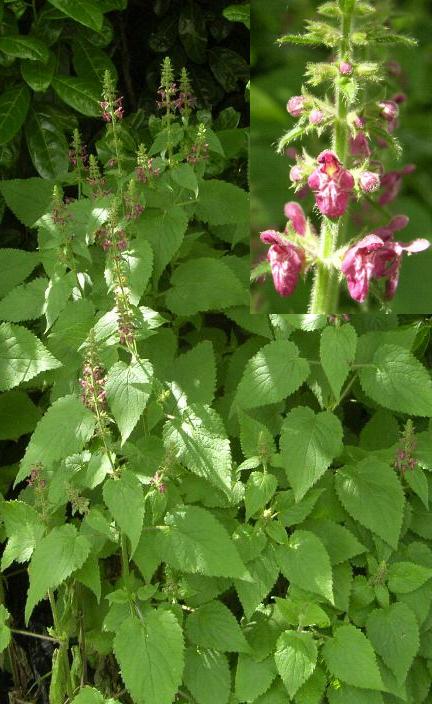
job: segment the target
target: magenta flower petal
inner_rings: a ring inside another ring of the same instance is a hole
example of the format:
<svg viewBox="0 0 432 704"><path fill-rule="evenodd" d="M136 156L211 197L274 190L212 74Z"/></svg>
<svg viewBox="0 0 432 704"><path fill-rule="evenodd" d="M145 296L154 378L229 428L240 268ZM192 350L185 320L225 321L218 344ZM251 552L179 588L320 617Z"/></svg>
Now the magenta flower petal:
<svg viewBox="0 0 432 704"><path fill-rule="evenodd" d="M298 203L294 202L287 202L284 207L284 213L286 217L290 220L296 232L301 235L305 235L306 229L306 218L302 207Z"/></svg>
<svg viewBox="0 0 432 704"><path fill-rule="evenodd" d="M325 150L317 156L318 167L311 175L308 180L308 184L315 194L316 205L323 214L331 218L340 217L345 213L354 184L354 179L351 173L344 168L335 153L330 150Z"/></svg>

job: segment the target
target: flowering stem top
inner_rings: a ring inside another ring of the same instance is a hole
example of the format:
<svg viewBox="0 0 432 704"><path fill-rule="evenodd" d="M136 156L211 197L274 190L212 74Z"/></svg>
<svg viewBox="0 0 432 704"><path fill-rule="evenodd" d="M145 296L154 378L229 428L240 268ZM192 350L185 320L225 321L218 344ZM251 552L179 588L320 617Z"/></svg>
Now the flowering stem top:
<svg viewBox="0 0 432 704"><path fill-rule="evenodd" d="M393 133L398 125L399 105L407 99L400 91L389 98L388 92L394 90L395 61L384 64L360 60L359 55L369 54L374 45L400 43L411 46L416 43L413 39L392 33L380 11L363 0L333 0L320 6L317 11L328 21L308 21L306 34L288 35L279 40L280 44L324 45L332 50L331 61L307 64L307 83L314 87L327 83L332 86L333 99L317 97L305 87L288 101L287 110L298 122L279 142L279 151L284 154L289 144L312 133L329 135L328 148L313 158L304 149L301 156L292 148L287 151L296 155L296 164L291 168L290 178L300 197L310 189L315 197L315 205L322 217L319 234L304 215L305 225L301 234L290 219L284 234L266 230L261 236L263 242L271 245L267 257L272 272L276 290L285 297L292 294L301 275L313 268L314 278L309 306L309 313L334 314L338 312L340 289L344 281L352 300L366 304L369 293L373 293L384 309L395 294L403 255L422 251L430 246L429 240L420 239L404 244L394 240L394 233L407 225L408 217L401 215L388 222L388 212L382 207L397 197L403 175L415 169L411 164L401 170L386 172L383 161L387 149L400 156L401 148ZM362 199L359 231L353 242L345 242L349 208L353 201ZM365 217L377 211L387 220L361 229ZM381 87L381 94L372 98L368 89L371 81Z"/></svg>

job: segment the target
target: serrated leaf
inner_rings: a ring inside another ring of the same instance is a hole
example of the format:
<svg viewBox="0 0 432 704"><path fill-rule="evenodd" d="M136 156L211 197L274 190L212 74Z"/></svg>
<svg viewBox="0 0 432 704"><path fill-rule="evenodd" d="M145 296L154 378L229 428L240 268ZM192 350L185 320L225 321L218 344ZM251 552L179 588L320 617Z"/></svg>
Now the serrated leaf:
<svg viewBox="0 0 432 704"><path fill-rule="evenodd" d="M220 601L213 601L201 606L188 616L186 623L185 632L189 640L196 645L224 652L241 652L246 653L250 652L250 648L244 636L236 619L228 607Z"/></svg>
<svg viewBox="0 0 432 704"><path fill-rule="evenodd" d="M184 316L191 316L200 311L219 310L243 304L247 295L246 290L239 279L224 261L205 257L190 260L178 266L171 278L172 288L167 291L166 296L167 305L174 314Z"/></svg>
<svg viewBox="0 0 432 704"><path fill-rule="evenodd" d="M8 646L10 642L11 638L11 633L9 628L7 622L10 617L9 613L3 604L0 604L0 653L5 650Z"/></svg>
<svg viewBox="0 0 432 704"><path fill-rule="evenodd" d="M247 364L245 371L238 387L234 402L242 408L247 409L275 403L283 400L297 390L306 379L309 374L310 369L307 361L299 357L299 351L295 344L287 340L277 340L264 346Z"/></svg>
<svg viewBox="0 0 432 704"><path fill-rule="evenodd" d="M51 85L59 96L65 103L85 116L94 117L100 116L101 110L99 103L100 99L100 86L98 82L87 79L57 75L52 81Z"/></svg>
<svg viewBox="0 0 432 704"><path fill-rule="evenodd" d="M326 411L316 414L310 408L304 407L293 408L286 417L282 426L280 443L282 464L285 470L288 480L294 491L296 501L299 501L327 470L333 460L342 450L343 429L339 420L332 412Z"/></svg>
<svg viewBox="0 0 432 704"><path fill-rule="evenodd" d="M169 610L145 610L142 621L130 616L122 623L114 640L114 653L119 664L122 679L136 704L171 704L181 682L184 664L184 647L182 631L175 616Z"/></svg>
<svg viewBox="0 0 432 704"><path fill-rule="evenodd" d="M214 350L212 343L207 340L197 344L195 347L176 358L171 375L173 379L179 387L185 393L189 403L211 404L214 398L216 382L216 364Z"/></svg>
<svg viewBox="0 0 432 704"><path fill-rule="evenodd" d="M199 187L198 189L198 184L197 177L192 166L189 164L185 163L177 165L175 169L172 170L171 175L174 182L183 188L187 190L192 191L197 198Z"/></svg>
<svg viewBox="0 0 432 704"><path fill-rule="evenodd" d="M0 182L0 189L5 199L8 206L20 222L31 228L41 216L48 210L52 197L54 183L40 178L31 178L29 179L19 179L7 180ZM22 251L21 254L28 257L32 256L36 263L41 258L35 253ZM15 252L20 250L0 250L4 252L11 251ZM24 277L14 283L20 283Z"/></svg>
<svg viewBox="0 0 432 704"><path fill-rule="evenodd" d="M211 483L225 492L231 489L232 482L231 473L231 454L230 445L222 421L216 412L208 406L200 404L193 404L178 412L177 417L170 419L165 423L163 431L164 444L168 448L174 449L176 457L192 472L206 479Z"/></svg>
<svg viewBox="0 0 432 704"><path fill-rule="evenodd" d="M326 327L321 334L320 347L320 357L322 365L336 400L339 398L342 387L349 373L350 365L354 362L357 344L357 335L355 330L349 323L339 327L331 326Z"/></svg>
<svg viewBox="0 0 432 704"><path fill-rule="evenodd" d="M37 542L41 539L45 531L45 527L40 516L33 507L21 501L11 501L3 503L1 510L3 519L5 526L5 532L8 539L2 558L1 567L2 571L6 570L14 561L21 563L30 560Z"/></svg>
<svg viewBox="0 0 432 704"><path fill-rule="evenodd" d="M362 689L343 684L338 681L338 687L336 688L330 687L327 692L329 704L384 704L381 692L368 689Z"/></svg>
<svg viewBox="0 0 432 704"><path fill-rule="evenodd" d="M27 624L36 604L43 599L48 590L57 588L63 582L76 570L82 566L87 558L90 551L91 545L85 537L78 534L77 530L72 524L66 524L52 529L49 534L38 543L34 551L28 572L30 581L25 610L25 620Z"/></svg>
<svg viewBox="0 0 432 704"><path fill-rule="evenodd" d="M199 199L196 206L195 212L197 219L209 224L214 225L237 224L241 221L249 221L249 202L247 193L243 190L233 184L224 181L212 180L204 180L200 186Z"/></svg>
<svg viewBox="0 0 432 704"><path fill-rule="evenodd" d="M373 400L391 410L419 416L432 416L432 379L426 369L409 351L395 345L383 345L376 351L372 361L373 366L360 369L360 382L365 393Z"/></svg>
<svg viewBox="0 0 432 704"><path fill-rule="evenodd" d="M277 580L279 573L279 568L272 545L268 545L262 553L257 558L246 564L251 577L251 581L245 581L235 580L235 587L247 619L250 619L259 605L269 593Z"/></svg>
<svg viewBox="0 0 432 704"><path fill-rule="evenodd" d="M41 372L57 368L61 365L42 344L38 338L25 328L7 323L2 323L0 327L0 390L8 390L21 383L29 380Z"/></svg>
<svg viewBox="0 0 432 704"><path fill-rule="evenodd" d="M70 395L58 399L51 405L36 427L28 445L17 476L15 483L22 481L31 471L31 467L41 462L45 468L51 467L55 461L65 458L73 454L80 452L93 435L96 423L96 419L93 413L87 409L77 397Z"/></svg>
<svg viewBox="0 0 432 704"><path fill-rule="evenodd" d="M30 103L30 91L23 82L19 87L8 89L1 94L0 99L0 145L8 143L17 133L23 124L26 118Z"/></svg>
<svg viewBox="0 0 432 704"><path fill-rule="evenodd" d="M197 506L185 506L167 514L165 518L167 529L163 534L162 543L164 560L175 569L193 573L199 573L209 576L231 577L241 579L248 579L247 571L240 558L232 540L226 530L209 511Z"/></svg>
<svg viewBox="0 0 432 704"><path fill-rule="evenodd" d="M329 556L321 540L313 532L302 530L296 530L291 536L288 544L277 546L276 553L280 568L285 577L294 585L307 591L322 595L333 604L333 584L332 569Z"/></svg>
<svg viewBox="0 0 432 704"><path fill-rule="evenodd" d="M23 435L33 431L41 415L39 408L33 404L26 392L15 390L0 394L0 440L16 440Z"/></svg>
<svg viewBox="0 0 432 704"><path fill-rule="evenodd" d="M254 702L257 698L268 690L277 675L274 659L270 656L263 660L258 662L250 656L242 653L238 659L235 678L235 694L238 699L243 702Z"/></svg>
<svg viewBox="0 0 432 704"><path fill-rule="evenodd" d="M151 393L153 381L153 368L149 360L134 360L129 366L123 362L118 362L109 369L106 379L105 390L108 403L121 434L123 444L134 429L146 406Z"/></svg>
<svg viewBox="0 0 432 704"><path fill-rule="evenodd" d="M277 488L277 480L274 475L267 473L255 471L251 473L247 481L245 489L246 522L258 511L266 506L274 494Z"/></svg>
<svg viewBox="0 0 432 704"><path fill-rule="evenodd" d="M111 479L104 482L103 489L103 496L104 500L118 526L127 536L131 543L131 553L132 556L138 544L142 530L144 515L144 504L142 488L141 484L135 474L128 470L123 469L119 479Z"/></svg>
<svg viewBox="0 0 432 704"><path fill-rule="evenodd" d="M7 35L0 37L0 51L2 51L6 54L17 58L42 61L44 63L48 62L49 54L49 50L45 43L36 37L26 36L18 34L16 35Z"/></svg>
<svg viewBox="0 0 432 704"><path fill-rule="evenodd" d="M145 210L135 225L138 240L145 240L151 245L154 255L154 268L153 277L157 281L166 267L180 248L188 226L188 219L184 209L178 206L174 206L161 213L150 209Z"/></svg>
<svg viewBox="0 0 432 704"><path fill-rule="evenodd" d="M185 657L184 683L198 704L212 704L216 701L220 704L227 704L230 696L231 682L231 678L229 666L227 658L224 654L211 650L207 650L202 648L187 648Z"/></svg>
<svg viewBox="0 0 432 704"><path fill-rule="evenodd" d="M291 631L288 630L281 634L278 639L274 656L277 669L289 694L292 699L302 685L306 682L313 673L315 669L318 655L317 646L311 633Z"/></svg>
<svg viewBox="0 0 432 704"><path fill-rule="evenodd" d="M384 687L378 667L375 654L371 644L361 630L350 624L346 624L337 628L332 638L325 642L322 651L323 658L331 674L352 686L381 691Z"/></svg>
<svg viewBox="0 0 432 704"><path fill-rule="evenodd" d="M387 608L373 610L369 615L367 621L367 635L375 650L394 674L399 682L403 682L420 646L419 635L419 629L415 615L404 603L393 603Z"/></svg>
<svg viewBox="0 0 432 704"><path fill-rule="evenodd" d="M404 594L412 592L423 586L428 580L432 578L432 568L427 567L408 561L394 562L389 566L388 573L388 586L391 591L398 594Z"/></svg>
<svg viewBox="0 0 432 704"><path fill-rule="evenodd" d="M50 4L79 23L97 32L101 31L104 19L103 14L96 0L49 0Z"/></svg>
<svg viewBox="0 0 432 704"><path fill-rule="evenodd" d="M55 179L63 177L67 173L69 165L69 148L65 135L56 122L46 114L31 109L25 125L26 140L31 159L36 170L42 178L49 179Z"/></svg>
<svg viewBox="0 0 432 704"><path fill-rule="evenodd" d="M338 496L343 506L354 519L380 537L396 549L398 544L403 517L404 503L404 494L400 483L394 471L386 464L372 457L368 457L354 466L346 466L338 470L336 474L335 485Z"/></svg>
<svg viewBox="0 0 432 704"><path fill-rule="evenodd" d="M366 552L366 547L360 543L353 533L344 526L327 519L310 519L305 521L304 528L313 532L318 536L323 543L329 555L332 565L340 564L363 552Z"/></svg>
<svg viewBox="0 0 432 704"><path fill-rule="evenodd" d="M129 294L131 303L137 306L143 294L151 277L153 268L153 251L149 242L136 240L132 244L130 249L127 253L123 253L123 259L127 267L128 273Z"/></svg>
<svg viewBox="0 0 432 704"><path fill-rule="evenodd" d="M48 283L48 279L44 278L37 278L27 283L23 284L11 289L7 295L0 301L0 319L9 322L19 322L38 318L42 316L45 300L45 293Z"/></svg>

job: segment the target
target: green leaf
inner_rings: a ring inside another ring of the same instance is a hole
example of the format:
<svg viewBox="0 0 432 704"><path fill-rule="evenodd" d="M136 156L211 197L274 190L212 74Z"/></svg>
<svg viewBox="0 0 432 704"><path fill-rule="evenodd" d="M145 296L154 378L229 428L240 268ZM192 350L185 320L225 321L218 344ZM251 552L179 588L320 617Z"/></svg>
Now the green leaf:
<svg viewBox="0 0 432 704"><path fill-rule="evenodd" d="M176 457L191 471L226 492L230 490L232 485L231 470L231 454L230 445L222 422L216 411L206 405L194 404L179 411L176 417L165 422L163 433L165 448L174 450Z"/></svg>
<svg viewBox="0 0 432 704"><path fill-rule="evenodd" d="M2 272L2 276L0 282L0 296L3 296L11 291L13 287L22 282L33 270L39 262L39 258L37 253L29 252L22 250L6 248L0 249L0 268Z"/></svg>
<svg viewBox="0 0 432 704"><path fill-rule="evenodd" d="M427 370L409 351L395 345L382 345L376 352L373 359L373 366L360 369L360 382L365 393L373 400L391 410L419 416L432 416L432 380Z"/></svg>
<svg viewBox="0 0 432 704"><path fill-rule="evenodd" d="M401 684L404 680L420 647L418 623L415 616L408 606L402 603L394 603L383 609L376 609L369 614L367 621L367 635L375 650L394 674Z"/></svg>
<svg viewBox="0 0 432 704"><path fill-rule="evenodd" d="M270 656L260 662L258 662L250 656L242 653L238 659L235 678L235 695L240 701L251 702L255 701L258 697L266 692L269 688L277 675L274 659Z"/></svg>
<svg viewBox="0 0 432 704"><path fill-rule="evenodd" d="M275 597L275 609L274 613L278 621L292 625L300 626L300 628L316 625L322 628L327 628L330 624L330 619L326 612L317 604L312 601L299 601L287 598L283 599L279 597Z"/></svg>
<svg viewBox="0 0 432 704"><path fill-rule="evenodd" d="M0 653L5 650L8 646L11 640L11 635L9 627L7 626L7 622L10 616L9 612L7 610L3 604L0 604Z"/></svg>
<svg viewBox="0 0 432 704"><path fill-rule="evenodd" d="M13 57L35 61L36 60L45 63L49 60L49 50L45 43L39 39L35 37L21 35L17 35L9 35L0 37L0 51L2 51L6 54Z"/></svg>
<svg viewBox="0 0 432 704"><path fill-rule="evenodd" d="M24 58L21 62L21 74L25 81L30 87L33 90L38 93L44 93L50 85L56 69L57 61L54 53L50 52L49 55L48 60L45 64L41 61L29 61Z"/></svg>
<svg viewBox="0 0 432 704"><path fill-rule="evenodd" d="M166 514L165 521L167 527L164 532L162 542L164 559L172 567L186 572L199 573L209 576L224 577L231 577L241 579L247 579L248 575L231 538L225 529L210 512L197 506L186 506Z"/></svg>
<svg viewBox="0 0 432 704"><path fill-rule="evenodd" d="M117 70L115 65L106 52L90 43L80 32L74 38L72 45L73 59L73 66L78 77L87 78L93 81L97 81L101 84L103 83L104 73L108 70L115 79L117 76Z"/></svg>
<svg viewBox="0 0 432 704"><path fill-rule="evenodd" d="M287 340L277 340L264 346L248 363L237 390L235 401L241 408L248 409L279 402L296 391L307 378L310 370L306 360L299 358L299 351L295 344Z"/></svg>
<svg viewBox="0 0 432 704"><path fill-rule="evenodd" d="M96 0L49 0L50 4L79 23L97 32L100 32L102 28L104 18L102 13Z"/></svg>
<svg viewBox="0 0 432 704"><path fill-rule="evenodd" d="M45 295L44 313L46 318L46 326L45 333L49 330L67 304L70 297L76 284L76 275L72 270L64 274L55 275L50 280Z"/></svg>
<svg viewBox="0 0 432 704"><path fill-rule="evenodd" d="M327 675L323 670L317 667L312 675L298 691L295 698L295 704L321 704L327 683Z"/></svg>
<svg viewBox="0 0 432 704"><path fill-rule="evenodd" d="M0 301L0 319L9 322L19 322L29 320L36 319L42 316L45 302L45 293L48 283L47 278L36 278L29 282L11 289L7 295Z"/></svg>
<svg viewBox="0 0 432 704"><path fill-rule="evenodd" d="M153 368L149 360L135 360L129 366L123 362L118 362L109 369L106 379L105 391L107 400L115 420L121 433L122 443L126 441L138 422L146 406L151 393L153 380Z"/></svg>
<svg viewBox="0 0 432 704"><path fill-rule="evenodd" d="M234 4L224 8L223 13L224 17L230 21L235 22L240 22L244 24L250 30L250 3L244 4Z"/></svg>
<svg viewBox="0 0 432 704"><path fill-rule="evenodd" d="M96 423L96 419L93 413L87 409L77 397L70 395L58 399L51 405L36 427L28 445L16 479L16 484L29 475L32 466L42 462L43 466L47 468L53 465L57 460L63 459L75 453L80 452L93 435Z"/></svg>
<svg viewBox="0 0 432 704"><path fill-rule="evenodd" d="M103 695L99 691L92 687L88 686L84 686L79 692L72 700L72 704L120 704L118 701L111 698L106 700Z"/></svg>
<svg viewBox="0 0 432 704"><path fill-rule="evenodd" d="M227 264L221 260L205 257L192 259L179 265L175 270L171 278L172 288L167 291L166 298L167 306L175 314L181 316L191 316L200 311L219 310L243 304L247 295L245 287Z"/></svg>
<svg viewBox="0 0 432 704"><path fill-rule="evenodd" d="M340 626L336 629L333 637L325 642L322 651L323 658L331 674L352 686L368 689L377 690L383 689L383 685L375 654L371 644L361 630L350 624Z"/></svg>
<svg viewBox="0 0 432 704"><path fill-rule="evenodd" d="M254 560L246 564L251 577L251 581L245 581L235 580L235 587L247 619L251 618L255 611L262 601L269 593L277 580L279 573L279 568L272 545L268 545L262 553Z"/></svg>
<svg viewBox="0 0 432 704"><path fill-rule="evenodd" d="M127 536L131 543L131 554L133 554L138 544L142 530L144 515L144 504L142 487L136 475L130 471L123 469L119 479L111 479L104 482L103 489L103 497L105 502L118 526Z"/></svg>
<svg viewBox="0 0 432 704"><path fill-rule="evenodd" d="M274 656L277 669L282 679L290 698L293 698L302 685L310 678L315 669L317 661L317 647L311 633L291 631L287 630L281 634L278 639Z"/></svg>
<svg viewBox="0 0 432 704"><path fill-rule="evenodd" d="M296 501L299 501L327 470L333 460L342 450L343 429L339 420L333 413L326 411L316 414L310 408L304 407L293 408L286 417L282 426L280 444L282 461L288 480L294 491Z"/></svg>
<svg viewBox="0 0 432 704"><path fill-rule="evenodd" d="M94 117L100 116L101 110L99 103L100 99L100 85L95 81L79 78L57 75L52 81L52 86L57 94L65 103L85 116Z"/></svg>
<svg viewBox="0 0 432 704"><path fill-rule="evenodd" d="M171 174L173 181L179 185L187 190L192 191L197 198L198 194L198 183L196 175L193 168L190 164L185 163L177 165L172 171Z"/></svg>
<svg viewBox="0 0 432 704"><path fill-rule="evenodd" d="M0 394L0 440L16 440L23 435L33 431L40 417L40 412L37 406L35 406L26 393L22 391L15 390Z"/></svg>
<svg viewBox="0 0 432 704"><path fill-rule="evenodd" d="M41 177L47 179L55 179L63 177L68 172L69 162L69 150L67 141L63 132L53 120L42 112L38 112L31 110L26 122L25 129L27 144L32 162Z"/></svg>
<svg viewBox="0 0 432 704"><path fill-rule="evenodd" d="M8 143L17 133L23 124L26 118L30 103L30 91L23 82L19 87L7 89L0 97L0 145Z"/></svg>
<svg viewBox="0 0 432 704"><path fill-rule="evenodd" d="M207 34L206 20L203 11L200 6L194 3L187 3L182 7L179 19L178 30L180 39L188 57L194 62L201 64L205 62L207 57L207 51L206 53L208 39Z"/></svg>
<svg viewBox="0 0 432 704"><path fill-rule="evenodd" d="M226 656L218 652L201 648L188 648L186 651L184 677L184 683L198 704L214 704L215 700L219 704L228 704L231 687L231 678L229 666Z"/></svg>
<svg viewBox="0 0 432 704"><path fill-rule="evenodd" d="M49 534L38 543L34 551L28 572L30 581L25 610L25 620L27 624L36 604L43 599L48 590L55 589L70 576L73 572L81 567L87 559L91 546L86 538L78 534L77 529L72 524L66 524L52 529Z"/></svg>
<svg viewBox="0 0 432 704"><path fill-rule="evenodd" d="M329 556L321 540L311 532L303 530L297 530L291 535L288 545L280 545L275 549L280 568L285 577L294 585L307 591L322 595L333 604L333 583L332 570Z"/></svg>
<svg viewBox="0 0 432 704"><path fill-rule="evenodd" d="M137 306L141 298L151 277L153 266L153 251L149 243L144 240L140 241L138 240L133 242L128 252L123 253L123 258L128 271L129 296L132 303Z"/></svg>
<svg viewBox="0 0 432 704"><path fill-rule="evenodd" d="M388 570L388 586L391 591L398 594L405 594L414 591L422 586L432 577L432 568L427 567L411 562L396 562L391 564Z"/></svg>
<svg viewBox="0 0 432 704"><path fill-rule="evenodd" d="M349 373L350 367L355 358L357 342L357 335L354 329L349 323L339 327L329 326L324 329L321 335L320 346L320 355L322 366L327 377L336 400L339 398L342 387Z"/></svg>
<svg viewBox="0 0 432 704"><path fill-rule="evenodd" d="M144 611L142 621L130 616L124 620L114 639L114 653L119 664L122 679L136 704L171 704L181 683L184 664L184 648L182 631L175 616L168 610L151 610Z"/></svg>
<svg viewBox="0 0 432 704"><path fill-rule="evenodd" d="M320 518L316 520L310 519L305 521L304 528L313 532L317 535L323 543L329 555L332 565L339 564L346 561L359 554L366 551L366 547L360 543L354 535L344 526L327 519Z"/></svg>
<svg viewBox="0 0 432 704"><path fill-rule="evenodd" d="M258 511L264 508L273 496L277 488L277 480L274 475L267 473L255 471L251 473L247 481L245 489L246 522Z"/></svg>
<svg viewBox="0 0 432 704"><path fill-rule="evenodd" d="M213 601L201 606L188 616L186 623L186 627L185 632L189 640L196 645L217 650L223 652L250 652L250 648L244 636L236 619L228 607L220 601Z"/></svg>
<svg viewBox="0 0 432 704"><path fill-rule="evenodd" d="M188 218L183 208L177 206L173 206L162 213L156 213L150 209L146 210L139 219L135 226L138 241L145 240L151 245L154 255L154 279L157 281L162 273L179 249L183 241L184 236L188 226Z"/></svg>
<svg viewBox="0 0 432 704"><path fill-rule="evenodd" d="M402 524L404 507L404 494L400 483L394 471L386 463L369 456L354 466L346 466L337 471L335 482L337 494L343 506L354 519L380 537L396 549L399 539Z"/></svg>
<svg viewBox="0 0 432 704"><path fill-rule="evenodd" d="M384 704L384 701L380 692L353 687L338 682L337 688L329 688L327 691L329 704Z"/></svg>
<svg viewBox="0 0 432 704"><path fill-rule="evenodd" d="M29 227L34 226L35 222L48 210L52 199L54 182L46 181L40 178L31 178L29 179L21 179L5 180L0 183L0 189L5 199L8 206L17 218L25 225ZM34 253L20 251L21 256L33 257L36 264L40 257ZM0 250L5 252L12 251L16 252L19 250ZM23 280L24 276L19 281L15 281L13 285Z"/></svg>
<svg viewBox="0 0 432 704"><path fill-rule="evenodd" d="M3 554L1 565L2 571L6 570L14 561L21 563L29 561L38 542L42 537L45 531L45 527L40 516L33 507L21 501L10 501L2 503L2 516L5 526L5 531L8 541Z"/></svg>
<svg viewBox="0 0 432 704"><path fill-rule="evenodd" d="M25 328L7 323L2 323L0 327L0 390L8 390L23 382L28 381L41 372L57 368L62 365L52 356L35 335Z"/></svg>
<svg viewBox="0 0 432 704"><path fill-rule="evenodd" d="M212 180L207 180L200 183L199 199L196 206L195 213L197 219L209 224L214 225L237 224L242 221L249 221L249 201L247 193L239 187L224 181Z"/></svg>
<svg viewBox="0 0 432 704"><path fill-rule="evenodd" d="M216 383L216 364L214 351L212 343L207 340L197 344L195 347L176 358L173 366L173 370L170 374L180 389L186 394L189 403L211 404L214 398Z"/></svg>

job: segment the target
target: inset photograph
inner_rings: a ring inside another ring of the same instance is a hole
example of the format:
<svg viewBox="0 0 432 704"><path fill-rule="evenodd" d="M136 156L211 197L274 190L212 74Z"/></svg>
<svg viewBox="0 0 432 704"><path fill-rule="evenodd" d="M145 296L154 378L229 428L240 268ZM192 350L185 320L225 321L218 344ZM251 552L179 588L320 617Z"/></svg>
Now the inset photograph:
<svg viewBox="0 0 432 704"><path fill-rule="evenodd" d="M430 118L432 91L430 85L432 17L425 4L412 2L376 3L356 3L352 0L325 3L273 0L264 4L256 0L252 4L251 169L251 311L255 313L300 313L323 314L376 312L417 313L432 311L432 210L430 205L432 128Z"/></svg>

